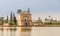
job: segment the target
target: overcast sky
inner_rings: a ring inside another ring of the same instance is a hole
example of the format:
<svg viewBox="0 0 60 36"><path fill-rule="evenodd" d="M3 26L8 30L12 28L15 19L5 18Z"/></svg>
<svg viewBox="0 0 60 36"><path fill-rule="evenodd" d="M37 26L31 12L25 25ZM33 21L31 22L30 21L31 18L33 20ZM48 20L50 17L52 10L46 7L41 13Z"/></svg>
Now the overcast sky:
<svg viewBox="0 0 60 36"><path fill-rule="evenodd" d="M30 12L32 13L32 19L38 19L36 18L41 17L41 19L48 18L49 14L52 18L60 20L60 0L0 0L0 16L5 16L6 18L6 15L9 15L11 11L15 12L16 16L17 15L17 11L18 9L27 10L27 8L30 8Z"/></svg>

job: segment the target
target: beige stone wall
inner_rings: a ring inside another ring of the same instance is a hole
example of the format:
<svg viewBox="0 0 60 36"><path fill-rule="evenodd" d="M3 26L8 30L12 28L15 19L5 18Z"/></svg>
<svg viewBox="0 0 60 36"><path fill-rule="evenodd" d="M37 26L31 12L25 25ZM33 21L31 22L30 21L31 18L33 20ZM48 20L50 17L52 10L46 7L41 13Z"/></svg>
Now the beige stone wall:
<svg viewBox="0 0 60 36"><path fill-rule="evenodd" d="M27 22L29 22L31 26L32 25L32 21L31 17L32 19L31 14L25 14L27 13L24 14L23 12L22 14L18 14L18 25L24 25L24 21L25 23L24 18L25 17L29 18L28 19Z"/></svg>
<svg viewBox="0 0 60 36"><path fill-rule="evenodd" d="M18 14L18 25L21 25L21 17L20 19L21 16L22 15Z"/></svg>

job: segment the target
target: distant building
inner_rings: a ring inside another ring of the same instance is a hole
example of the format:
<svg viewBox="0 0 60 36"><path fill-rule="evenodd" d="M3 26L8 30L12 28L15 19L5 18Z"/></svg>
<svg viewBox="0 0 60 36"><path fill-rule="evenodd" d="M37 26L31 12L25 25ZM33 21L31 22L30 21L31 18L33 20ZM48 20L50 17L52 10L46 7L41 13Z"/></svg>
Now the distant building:
<svg viewBox="0 0 60 36"><path fill-rule="evenodd" d="M18 25L25 25L23 26L35 25L43 26L43 23L41 19L40 21L40 17L37 21L33 22L32 21L32 16L29 9L27 10L29 11L24 11L20 10L16 11L18 12Z"/></svg>
<svg viewBox="0 0 60 36"><path fill-rule="evenodd" d="M34 21L33 24L39 26L44 26L44 24L40 18L39 16L38 20Z"/></svg>
<svg viewBox="0 0 60 36"><path fill-rule="evenodd" d="M20 10L18 10L18 25L22 25L27 26L32 25L32 21L31 14L32 13L28 12L30 10L26 11L23 11L23 12Z"/></svg>

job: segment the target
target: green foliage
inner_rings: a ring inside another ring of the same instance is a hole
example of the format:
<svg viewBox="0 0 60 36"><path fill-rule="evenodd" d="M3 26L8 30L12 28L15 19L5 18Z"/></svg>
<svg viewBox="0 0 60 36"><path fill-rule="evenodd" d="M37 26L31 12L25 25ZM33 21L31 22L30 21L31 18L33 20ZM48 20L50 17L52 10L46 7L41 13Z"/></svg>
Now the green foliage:
<svg viewBox="0 0 60 36"><path fill-rule="evenodd" d="M10 25L17 25L17 19L14 23L14 19L10 19L9 22Z"/></svg>
<svg viewBox="0 0 60 36"><path fill-rule="evenodd" d="M17 24L17 20L15 16L14 19L14 24Z"/></svg>
<svg viewBox="0 0 60 36"><path fill-rule="evenodd" d="M56 25L60 24L56 21L52 22L45 22L45 24L50 25Z"/></svg>
<svg viewBox="0 0 60 36"><path fill-rule="evenodd" d="M51 25L53 23L49 22L46 22L47 25Z"/></svg>
<svg viewBox="0 0 60 36"><path fill-rule="evenodd" d="M9 22L10 25L13 25L14 23L13 19L10 19Z"/></svg>
<svg viewBox="0 0 60 36"><path fill-rule="evenodd" d="M3 25L4 21L3 22L4 17L0 17L0 25Z"/></svg>

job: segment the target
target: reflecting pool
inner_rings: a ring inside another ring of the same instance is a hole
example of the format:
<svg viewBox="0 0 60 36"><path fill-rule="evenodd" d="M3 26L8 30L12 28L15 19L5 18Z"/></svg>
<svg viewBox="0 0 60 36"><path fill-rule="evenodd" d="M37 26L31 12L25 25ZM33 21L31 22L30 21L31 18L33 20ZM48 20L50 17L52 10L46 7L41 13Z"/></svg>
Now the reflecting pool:
<svg viewBox="0 0 60 36"><path fill-rule="evenodd" d="M0 36L60 36L60 27L0 27Z"/></svg>

